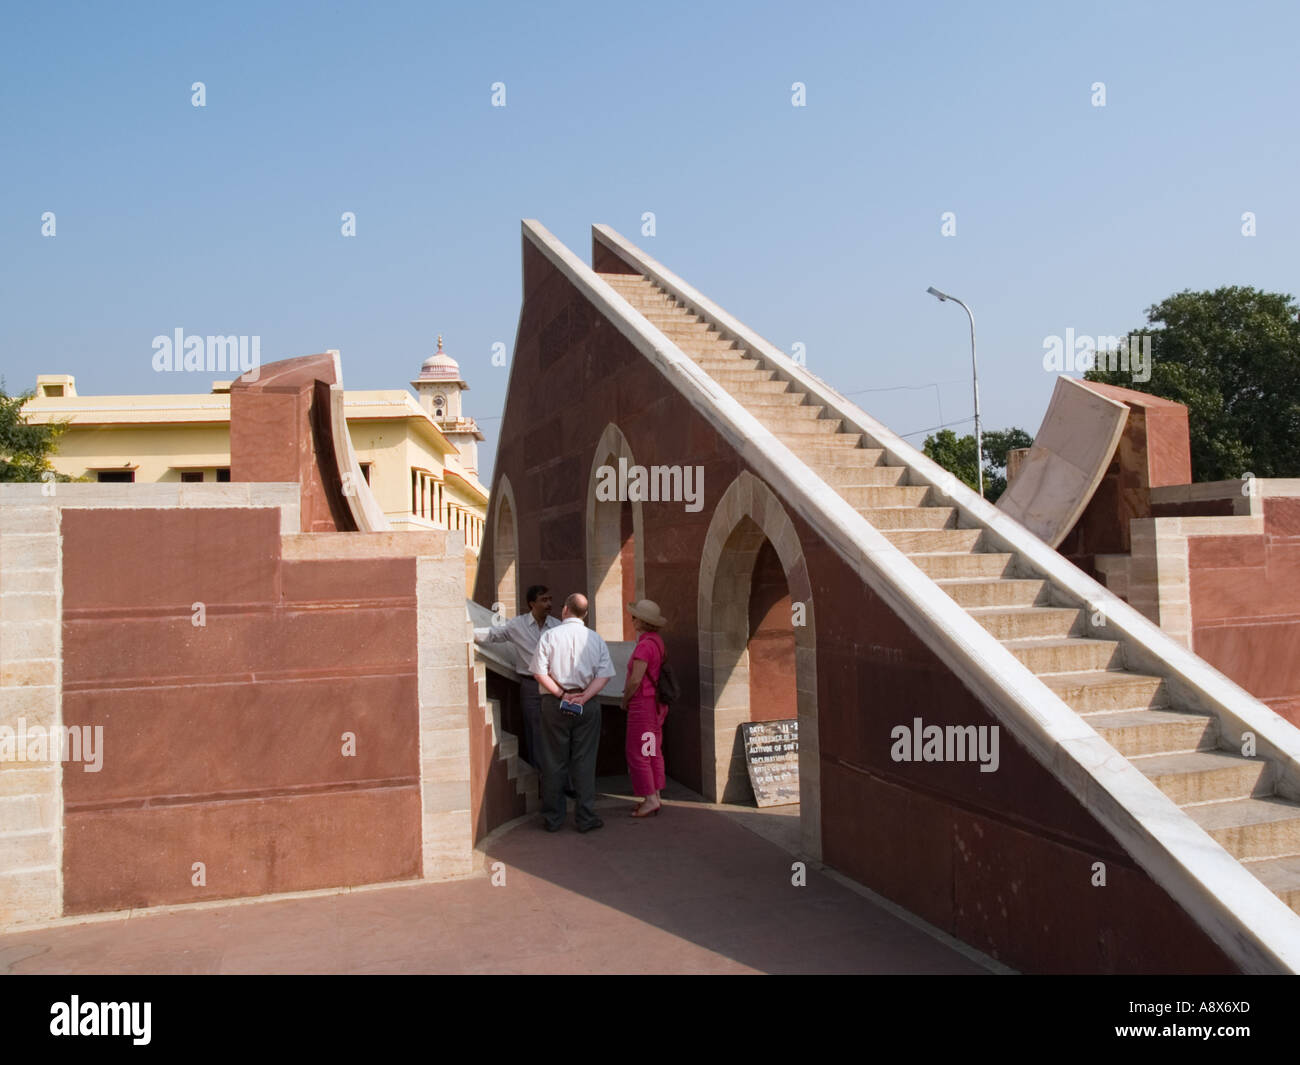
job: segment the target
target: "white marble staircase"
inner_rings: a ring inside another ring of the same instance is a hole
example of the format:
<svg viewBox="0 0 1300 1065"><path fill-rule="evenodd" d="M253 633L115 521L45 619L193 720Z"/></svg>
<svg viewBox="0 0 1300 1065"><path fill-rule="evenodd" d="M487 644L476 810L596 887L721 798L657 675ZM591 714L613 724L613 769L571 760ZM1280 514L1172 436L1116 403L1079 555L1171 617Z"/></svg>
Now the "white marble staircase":
<svg viewBox="0 0 1300 1065"><path fill-rule="evenodd" d="M1035 575L1016 553L998 549L980 524L961 524L958 510L943 491L917 478L907 465L886 465L885 453L767 360L644 275L605 272L599 277L767 428L969 614L1236 859L1293 910L1300 912L1300 804L1276 793L1277 769L1267 756L1248 757L1223 739L1215 716L1179 703L1165 677L1129 664L1125 640L1108 638L1106 624L1051 581Z"/></svg>
<svg viewBox="0 0 1300 1065"><path fill-rule="evenodd" d="M498 759L506 764L508 777L514 781L516 793L524 797L526 812L534 812L540 808L538 771L520 757L518 737L502 728L501 709L498 700L488 697L486 678L487 667L479 654L475 653L473 661L476 700L485 722L490 726L490 737Z"/></svg>

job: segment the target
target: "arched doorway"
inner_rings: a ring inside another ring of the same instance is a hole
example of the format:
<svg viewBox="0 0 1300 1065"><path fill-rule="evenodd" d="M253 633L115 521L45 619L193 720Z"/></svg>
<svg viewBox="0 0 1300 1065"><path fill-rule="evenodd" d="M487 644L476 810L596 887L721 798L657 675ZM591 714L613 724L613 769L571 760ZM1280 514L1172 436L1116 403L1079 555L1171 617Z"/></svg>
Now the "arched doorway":
<svg viewBox="0 0 1300 1065"><path fill-rule="evenodd" d="M501 475L492 494L495 501L495 526L493 534L494 603L500 603L505 617L514 617L519 610L518 595L518 536L515 504L512 488L507 476Z"/></svg>
<svg viewBox="0 0 1300 1065"><path fill-rule="evenodd" d="M714 510L701 561L698 594L702 776L705 797L715 802L744 801L751 796L738 729L742 722L796 716L799 722L800 814L803 851L820 858L820 770L818 734L814 603L806 563L792 521L768 486L746 470L733 481Z"/></svg>
<svg viewBox="0 0 1300 1065"><path fill-rule="evenodd" d="M636 464L622 431L611 423L606 428L597 444L589 476L586 521L588 572L588 591L591 607L590 625L607 641L620 641L634 638L625 603L644 597L644 567L642 505L640 501L597 499L596 489L600 469L606 466L618 471L620 459L629 467Z"/></svg>

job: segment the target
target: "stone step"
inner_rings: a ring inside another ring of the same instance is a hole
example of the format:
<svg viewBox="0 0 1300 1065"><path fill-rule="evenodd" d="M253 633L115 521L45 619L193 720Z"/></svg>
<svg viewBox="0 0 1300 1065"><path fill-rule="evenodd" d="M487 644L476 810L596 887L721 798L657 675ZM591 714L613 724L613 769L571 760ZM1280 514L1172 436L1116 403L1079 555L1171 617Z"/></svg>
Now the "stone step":
<svg viewBox="0 0 1300 1065"><path fill-rule="evenodd" d="M975 552L953 553L918 554L910 556L910 560L932 579L937 580L959 578L994 578L1014 575L1015 556L1009 553ZM929 491L924 485L896 491Z"/></svg>
<svg viewBox="0 0 1300 1065"><path fill-rule="evenodd" d="M918 507L868 507L858 508L859 513L871 524L882 531L886 529L941 529L955 527L957 516L956 508L916 506ZM898 469L898 467L878 467L884 469ZM837 486L837 491L845 490Z"/></svg>
<svg viewBox="0 0 1300 1065"><path fill-rule="evenodd" d="M630 275L611 275L601 274L600 276L625 298L648 301L657 299L677 303L677 299L644 278L635 278Z"/></svg>
<svg viewBox="0 0 1300 1065"><path fill-rule="evenodd" d="M1187 806L1183 809L1194 821L1235 857L1239 859L1271 858L1281 855L1300 855L1300 806L1277 796L1247 798Z"/></svg>
<svg viewBox="0 0 1300 1065"><path fill-rule="evenodd" d="M821 412L827 409L822 405L808 401L806 395L800 392L788 390L784 392L749 393L742 396L732 395L748 409L765 411L799 409Z"/></svg>
<svg viewBox="0 0 1300 1065"><path fill-rule="evenodd" d="M747 358L746 350L733 341L722 339L715 335L696 337L664 330L664 335L678 347L684 354L703 368L704 360L712 360L716 367L717 360L730 360Z"/></svg>
<svg viewBox="0 0 1300 1065"><path fill-rule="evenodd" d="M717 329L711 324L701 316L680 305L674 305L665 301L655 304L652 299L642 300L638 310L646 319L657 325L661 323L676 326L700 326L707 329Z"/></svg>
<svg viewBox="0 0 1300 1065"><path fill-rule="evenodd" d="M1079 635L1083 628L1083 615L1081 609L1046 606L996 606L970 609L968 613L984 627L988 632L1001 641L1047 637L1063 637Z"/></svg>
<svg viewBox="0 0 1300 1065"><path fill-rule="evenodd" d="M1271 776L1268 763L1261 759L1247 759L1229 752L1217 751L1199 751L1131 757L1131 762L1177 805L1266 795L1271 792Z"/></svg>
<svg viewBox="0 0 1300 1065"><path fill-rule="evenodd" d="M793 408L789 410L779 410L774 408L751 412L768 429L783 440L788 435L805 438L818 436L829 438L836 436L840 431L841 421L824 418L803 416L796 412L803 408Z"/></svg>
<svg viewBox="0 0 1300 1065"><path fill-rule="evenodd" d="M939 580L940 587L961 606L968 608L1022 605L1049 605L1050 585L1045 579L970 579ZM928 507L919 509L921 513L941 513L946 509L955 516L955 508Z"/></svg>
<svg viewBox="0 0 1300 1065"><path fill-rule="evenodd" d="M724 341L723 335L707 322L682 319L658 320L653 315L642 315L662 333L675 341L679 340L686 343L700 343L702 351L710 350L712 341ZM725 340L725 347L730 348L735 346L735 340Z"/></svg>
<svg viewBox="0 0 1300 1065"><path fill-rule="evenodd" d="M794 394L789 394L789 399L775 398L768 402L758 401L751 399L746 401L744 405L751 413L763 420L787 418L800 418L810 420L820 420L825 408L801 403L800 398Z"/></svg>
<svg viewBox="0 0 1300 1065"><path fill-rule="evenodd" d="M1040 678L1064 702L1080 714L1160 708L1169 704L1164 680L1160 677L1125 671L1064 673Z"/></svg>
<svg viewBox="0 0 1300 1065"><path fill-rule="evenodd" d="M832 485L857 483L856 478L861 469L873 468L881 463L884 454L883 449L873 448L846 449L841 447L823 447L810 445L803 448L798 456L820 476Z"/></svg>
<svg viewBox="0 0 1300 1065"><path fill-rule="evenodd" d="M901 486L907 474L906 468L887 466L873 466L859 469L853 472L852 483L834 485L836 492L854 507L869 507L871 496L863 495L861 490L884 486Z"/></svg>
<svg viewBox="0 0 1300 1065"><path fill-rule="evenodd" d="M1270 890L1295 912L1300 913L1300 855L1292 855L1252 861L1243 862L1243 866L1254 875Z"/></svg>
<svg viewBox="0 0 1300 1065"><path fill-rule="evenodd" d="M696 356L692 360L698 366L711 376L716 372L734 372L742 370L755 371L762 371L764 367L761 361L746 355L742 349L736 349L734 354L723 354L719 352L713 352Z"/></svg>
<svg viewBox="0 0 1300 1065"><path fill-rule="evenodd" d="M738 366L728 362L725 367L709 368L701 366L710 377L730 393L739 398L739 394L732 392L736 385L741 385L779 380L776 371L759 369L756 362L749 366ZM787 382L782 381L781 383L788 386Z"/></svg>
<svg viewBox="0 0 1300 1065"><path fill-rule="evenodd" d="M614 275L600 275L623 297L635 306L644 305L652 306L663 305L680 307L684 311L688 309L684 303L680 303L675 297L648 283L640 284L621 282L615 279Z"/></svg>
<svg viewBox="0 0 1300 1065"><path fill-rule="evenodd" d="M1120 670L1124 666L1122 648L1117 641L1102 640L1079 637L1008 639L1002 643L1035 674L1072 673L1115 669Z"/></svg>
<svg viewBox="0 0 1300 1065"><path fill-rule="evenodd" d="M1168 709L1135 709L1118 711L1105 711L1085 715L1085 720L1122 754L1129 757L1184 751L1213 750L1218 746L1218 720L1208 715Z"/></svg>
<svg viewBox="0 0 1300 1065"><path fill-rule="evenodd" d="M626 298L636 298L646 300L654 299L669 300L676 302L676 298L658 287L647 279L632 275L600 274L599 276Z"/></svg>
<svg viewBox="0 0 1300 1065"><path fill-rule="evenodd" d="M972 552L976 550L983 536L983 530L979 528L953 528L942 529L881 530L891 541L907 554Z"/></svg>
<svg viewBox="0 0 1300 1065"><path fill-rule="evenodd" d="M856 449L861 442L861 434L846 433L841 431L841 420L822 419L817 421L802 423L796 428L779 430L772 428L773 432L790 446L796 450L808 443L818 447L833 446Z"/></svg>
<svg viewBox="0 0 1300 1065"><path fill-rule="evenodd" d="M758 381L749 376L744 376L742 380L727 383L726 391L739 401L746 404L750 402L752 398L760 396L764 397L786 395L802 400L803 393L793 391L789 382L775 377Z"/></svg>
<svg viewBox="0 0 1300 1065"><path fill-rule="evenodd" d="M897 506L902 507L915 507L925 495L926 486L895 485L860 485L838 489L855 508L868 509ZM853 497L849 501L849 492ZM862 469L859 474L866 473Z"/></svg>

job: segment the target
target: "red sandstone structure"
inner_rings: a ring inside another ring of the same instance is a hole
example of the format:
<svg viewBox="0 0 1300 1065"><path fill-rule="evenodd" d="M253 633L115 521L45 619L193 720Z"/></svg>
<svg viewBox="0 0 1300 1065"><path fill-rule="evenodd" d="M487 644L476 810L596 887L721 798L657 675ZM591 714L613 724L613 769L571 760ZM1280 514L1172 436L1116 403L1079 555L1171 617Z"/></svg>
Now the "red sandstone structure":
<svg viewBox="0 0 1300 1065"><path fill-rule="evenodd" d="M737 725L791 714L799 720L803 850L1011 965L1042 971L1296 971L1300 958L1300 838L1300 732L1125 603L682 280L606 227L595 227L589 267L536 222L524 222L524 298L475 598L482 606L513 599L532 581L593 593L595 626L611 640L623 636L621 601L652 597L673 621L666 638L685 689L700 696L671 714L664 736L669 773L717 802L748 796ZM703 477L702 505L600 496L601 469L621 464L659 471L699 467ZM897 760L896 730L933 725L971 741L984 729L1000 729L1000 764L987 773L970 758Z"/></svg>
<svg viewBox="0 0 1300 1065"><path fill-rule="evenodd" d="M1088 381L1068 381L1069 389L1090 392L1120 410L1118 441L1104 441L1100 452L1083 445L1077 449L1099 455L1095 479L1081 500L1076 521L1062 529L1058 551L1294 725L1300 720L1300 570L1300 481L1246 477L1226 481L1192 483L1188 412L1183 405L1141 392ZM1040 438L1062 422L1054 402L1045 418ZM1011 483L1019 489L1021 473L1015 473Z"/></svg>
<svg viewBox="0 0 1300 1065"><path fill-rule="evenodd" d="M21 730L31 750L6 752L0 738L0 925L19 926L70 915L471 873L486 769L499 752L482 678L470 657L464 598L464 545L458 532L388 532L347 442L337 352L269 364L255 383L239 382L232 391L232 484L3 485L0 505L0 729ZM77 739L66 753L81 754L82 738L102 736L98 768L36 742L55 728Z"/></svg>
<svg viewBox="0 0 1300 1065"><path fill-rule="evenodd" d="M1019 969L1060 972L1300 972L1300 732L1134 608L1141 551L1134 533L1128 604L1021 525L965 489L911 446L609 228L595 227L591 267L531 220L523 230L524 298L474 604L463 601L463 546L455 534L384 532L340 431L336 353L278 362L232 394L232 484L0 486L0 730L17 723L104 731L100 772L63 758L0 761L0 925L16 927L79 914L471 873L483 835L535 807L536 779L518 758L516 664L472 643L469 629L496 604L514 614L531 582L590 593L593 625L626 656L625 601L652 597L672 621L664 635L686 696L664 727L668 773L718 803L750 800L738 729L746 720L798 719L802 856L832 866L977 948ZM618 691L606 691L601 771L622 772Z"/></svg>

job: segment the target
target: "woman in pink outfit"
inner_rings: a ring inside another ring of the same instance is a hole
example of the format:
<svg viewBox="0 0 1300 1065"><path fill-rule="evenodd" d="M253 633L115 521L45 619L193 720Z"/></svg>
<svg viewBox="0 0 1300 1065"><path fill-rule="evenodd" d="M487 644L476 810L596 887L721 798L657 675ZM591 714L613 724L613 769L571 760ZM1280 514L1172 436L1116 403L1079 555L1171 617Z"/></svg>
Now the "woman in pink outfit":
<svg viewBox="0 0 1300 1065"><path fill-rule="evenodd" d="M657 701L657 685L667 650L657 630L668 624L654 601L644 600L627 604L638 635L637 642L628 664L628 674L622 699L623 709L627 712L626 755L634 794L642 800L630 816L641 818L657 815L662 806L660 792L665 786L665 771L662 750L662 726L669 708Z"/></svg>

